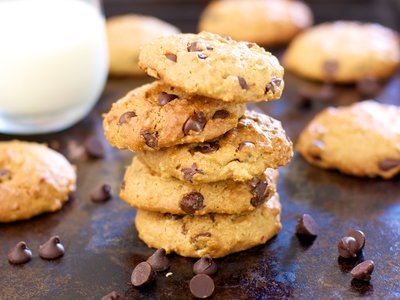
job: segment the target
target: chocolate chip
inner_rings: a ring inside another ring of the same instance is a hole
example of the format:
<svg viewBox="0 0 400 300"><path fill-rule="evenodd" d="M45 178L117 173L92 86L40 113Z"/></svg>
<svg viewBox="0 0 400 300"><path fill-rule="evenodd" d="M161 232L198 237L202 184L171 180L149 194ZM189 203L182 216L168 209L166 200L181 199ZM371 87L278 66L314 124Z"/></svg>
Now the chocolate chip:
<svg viewBox="0 0 400 300"><path fill-rule="evenodd" d="M248 89L248 85L246 81L243 77L237 76L239 84L241 88L246 90Z"/></svg>
<svg viewBox="0 0 400 300"><path fill-rule="evenodd" d="M195 163L194 162L190 168L182 168L182 172L185 180L192 182L193 176L196 174L204 174L203 171L197 168L197 164Z"/></svg>
<svg viewBox="0 0 400 300"><path fill-rule="evenodd" d="M360 95L366 98L371 98L375 97L378 93L380 89L380 84L378 80L372 77L366 77L358 81L356 86L358 91Z"/></svg>
<svg viewBox="0 0 400 300"><path fill-rule="evenodd" d="M266 192L268 185L268 183L260 180L256 178L251 182L252 191L251 191L254 197L253 198L252 197L250 202L252 206L257 207L261 205L265 200L267 196L265 192Z"/></svg>
<svg viewBox="0 0 400 300"><path fill-rule="evenodd" d="M125 124L125 123L129 122L130 119L135 117L137 116L134 111L129 111L124 113L120 116L118 124L121 125Z"/></svg>
<svg viewBox="0 0 400 300"><path fill-rule="evenodd" d="M226 110L219 110L215 112L212 118L213 119L224 119L230 116L230 112Z"/></svg>
<svg viewBox="0 0 400 300"><path fill-rule="evenodd" d="M355 238L347 236L342 238L339 242L338 247L339 256L343 257L344 258L349 258L353 257L353 258L357 257L357 255L359 251L359 246Z"/></svg>
<svg viewBox="0 0 400 300"><path fill-rule="evenodd" d="M240 151L244 148L247 147L253 147L255 146L254 143L246 141L241 143L240 143L237 149Z"/></svg>
<svg viewBox="0 0 400 300"><path fill-rule="evenodd" d="M215 287L215 285L213 279L209 276L205 274L198 274L193 277L190 282L189 285L190 290L193 296L200 299L204 299L209 297L213 294Z"/></svg>
<svg viewBox="0 0 400 300"><path fill-rule="evenodd" d="M206 49L211 51L211 50L215 49L212 47L207 45L206 48Z"/></svg>
<svg viewBox="0 0 400 300"><path fill-rule="evenodd" d="M154 133L147 131L142 131L141 134L143 137L147 146L153 149L156 149L158 146L158 139Z"/></svg>
<svg viewBox="0 0 400 300"><path fill-rule="evenodd" d="M104 202L112 198L111 190L111 186L107 184L101 184L92 189L90 193L90 197L93 202L98 202L96 203L103 202Z"/></svg>
<svg viewBox="0 0 400 300"><path fill-rule="evenodd" d="M327 76L328 75L330 77L334 75L337 71L339 67L339 63L337 61L333 60L327 60L329 61L325 61L323 65L323 69Z"/></svg>
<svg viewBox="0 0 400 300"><path fill-rule="evenodd" d="M224 39L228 41L231 41L233 39L229 36L225 36Z"/></svg>
<svg viewBox="0 0 400 300"><path fill-rule="evenodd" d="M136 287L140 287L150 282L154 279L155 273L151 265L147 262L140 262L134 269L131 276L131 283Z"/></svg>
<svg viewBox="0 0 400 300"><path fill-rule="evenodd" d="M22 242L19 242L12 248L8 254L8 260L10 264L18 265L19 264L24 264L30 261L32 257L32 253L31 249L29 249L24 241L20 241Z"/></svg>
<svg viewBox="0 0 400 300"><path fill-rule="evenodd" d="M206 54L202 53L198 53L197 55L199 59L206 59L208 56Z"/></svg>
<svg viewBox="0 0 400 300"><path fill-rule="evenodd" d="M281 85L282 81L282 79L274 77L272 77L270 83L267 84L265 89L265 93L268 93L270 90L274 95L275 93L275 87L279 87Z"/></svg>
<svg viewBox="0 0 400 300"><path fill-rule="evenodd" d="M124 179L121 184L121 188L120 186L121 190L124 190L126 186L126 182Z"/></svg>
<svg viewBox="0 0 400 300"><path fill-rule="evenodd" d="M51 260L59 258L63 256L65 252L64 247L61 243L59 236L52 236L49 240L39 247L39 256L44 259L49 260Z"/></svg>
<svg viewBox="0 0 400 300"><path fill-rule="evenodd" d="M371 279L371 274L373 273L374 269L375 266L373 261L371 260L367 260L359 264L350 271L352 272L350 272L353 278L358 280L365 281L370 281Z"/></svg>
<svg viewBox="0 0 400 300"><path fill-rule="evenodd" d="M192 155L196 152L199 152L203 154L209 154L219 150L220 146L218 142L211 142L209 143L205 143L198 145L193 148L192 147L189 151Z"/></svg>
<svg viewBox="0 0 400 300"><path fill-rule="evenodd" d="M174 54L165 54L166 58L174 62L177 62L177 56Z"/></svg>
<svg viewBox="0 0 400 300"><path fill-rule="evenodd" d="M211 256L207 254L207 255L202 256L193 266L193 272L196 274L203 274L212 275L216 273L217 271L217 265L214 261Z"/></svg>
<svg viewBox="0 0 400 300"><path fill-rule="evenodd" d="M4 182L3 181L11 179L11 172L7 169L0 169L0 182Z"/></svg>
<svg viewBox="0 0 400 300"><path fill-rule="evenodd" d="M309 93L302 91L298 93L297 98L297 107L303 110L308 110L312 108L313 106L313 98Z"/></svg>
<svg viewBox="0 0 400 300"><path fill-rule="evenodd" d="M400 160L389 159L379 162L379 168L383 171L387 171L391 170L400 166Z"/></svg>
<svg viewBox="0 0 400 300"><path fill-rule="evenodd" d="M352 230L347 233L347 236L352 237L356 240L358 247L358 248L357 252L361 251L364 248L366 240L365 236L363 232L359 230Z"/></svg>
<svg viewBox="0 0 400 300"><path fill-rule="evenodd" d="M185 213L190 214L194 214L195 212L204 208L204 198L202 194L198 192L191 192L185 195L184 195L180 202L180 207Z"/></svg>
<svg viewBox="0 0 400 300"><path fill-rule="evenodd" d="M250 48L254 47L256 45L253 43L247 43L247 47Z"/></svg>
<svg viewBox="0 0 400 300"><path fill-rule="evenodd" d="M114 291L110 293L101 298L101 300L127 300L129 299L121 295Z"/></svg>
<svg viewBox="0 0 400 300"><path fill-rule="evenodd" d="M103 145L101 141L98 137L94 136L91 136L87 138L84 143L85 150L88 155L93 158L103 158L105 155L105 150Z"/></svg>
<svg viewBox="0 0 400 300"><path fill-rule="evenodd" d="M211 237L211 233L207 232L205 232L203 233L196 234L192 236L191 235L190 242L191 243L193 244L196 243L199 238L204 237Z"/></svg>
<svg viewBox="0 0 400 300"><path fill-rule="evenodd" d="M161 248L158 248L147 260L147 261L152 267L155 272L159 272L167 270L169 268L170 264L168 257L167 258L165 249Z"/></svg>
<svg viewBox="0 0 400 300"><path fill-rule="evenodd" d="M177 98L178 98L178 96L173 94L169 94L165 92L161 92L159 95L158 100L159 105L162 106L166 105L167 104L173 100Z"/></svg>
<svg viewBox="0 0 400 300"><path fill-rule="evenodd" d="M187 51L190 52L199 52L203 50L197 46L197 42L193 42L187 47Z"/></svg>
<svg viewBox="0 0 400 300"><path fill-rule="evenodd" d="M336 93L334 85L330 83L325 83L320 90L318 95L318 99L321 101L329 101L334 100L335 96L336 98Z"/></svg>
<svg viewBox="0 0 400 300"><path fill-rule="evenodd" d="M183 129L183 131L185 135L189 135L191 131L195 132L199 132L203 131L207 121L205 116L203 112L198 112L200 113L195 113L190 117L188 118L184 124Z"/></svg>
<svg viewBox="0 0 400 300"><path fill-rule="evenodd" d="M296 234L312 237L314 237L318 235L319 229L317 224L311 215L307 214L303 214L298 220L298 222L296 228Z"/></svg>

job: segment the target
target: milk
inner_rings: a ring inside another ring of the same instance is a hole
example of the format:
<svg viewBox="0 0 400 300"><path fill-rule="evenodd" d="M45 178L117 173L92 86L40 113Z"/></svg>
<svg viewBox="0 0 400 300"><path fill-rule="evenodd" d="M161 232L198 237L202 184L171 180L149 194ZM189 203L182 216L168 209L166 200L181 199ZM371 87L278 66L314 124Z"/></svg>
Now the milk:
<svg viewBox="0 0 400 300"><path fill-rule="evenodd" d="M85 1L73 0L0 0L0 132L13 133L34 133L54 131L66 128L79 120L89 112L99 97L105 82L108 66L105 27L104 19L97 8Z"/></svg>

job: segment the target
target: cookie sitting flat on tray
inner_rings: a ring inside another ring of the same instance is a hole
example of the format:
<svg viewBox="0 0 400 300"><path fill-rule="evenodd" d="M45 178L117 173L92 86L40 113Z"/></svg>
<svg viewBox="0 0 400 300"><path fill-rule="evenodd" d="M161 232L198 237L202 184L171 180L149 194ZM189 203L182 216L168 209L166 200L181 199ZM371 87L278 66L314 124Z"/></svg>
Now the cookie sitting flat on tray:
<svg viewBox="0 0 400 300"><path fill-rule="evenodd" d="M179 144L203 142L218 137L236 126L240 117L244 114L245 105L241 103L228 103L194 95L190 95L176 88L170 86L160 81L145 85L132 91L122 99L114 103L110 111L104 115L103 127L107 138L111 145L121 149L128 149L134 151L159 149Z"/></svg>
<svg viewBox="0 0 400 300"><path fill-rule="evenodd" d="M149 75L161 79L169 84L180 88L188 93L197 94L229 102L255 102L279 99L284 88L283 75L284 71L276 57L255 44L246 42L239 42L207 32L196 34L177 34L167 37L163 37L149 43L142 48L139 59L139 66L145 70Z"/></svg>
<svg viewBox="0 0 400 300"><path fill-rule="evenodd" d="M381 177L389 179L400 173L400 108L394 106L381 104L374 101L365 101L346 107L328 108L316 116L302 133L296 146L297 150L302 154L309 163L327 169L337 169L346 174L363 177Z"/></svg>
<svg viewBox="0 0 400 300"><path fill-rule="evenodd" d="M47 212L53 212L59 210L68 199L69 194L75 190L76 176L74 167L60 154L43 145L32 143L16 141L9 141L5 142L0 142L0 222L9 222L28 219L40 214Z"/></svg>
<svg viewBox="0 0 400 300"><path fill-rule="evenodd" d="M247 111L240 120L236 128L232 129L224 135L206 143L184 145L163 149L159 151L146 151L139 153L138 157L154 171L166 178L174 177L183 181L195 183L204 182L214 182L224 180L247 181L263 173L266 168L276 168L288 164L293 154L291 142L286 135L279 121L260 113Z"/></svg>
<svg viewBox="0 0 400 300"><path fill-rule="evenodd" d="M343 83L352 83L366 78L383 79L390 77L396 71L400 64L400 45L398 33L381 25L346 21L338 21L331 23L325 23L307 30L296 37L290 45L284 56L284 64L286 69L304 77L316 80Z"/></svg>
<svg viewBox="0 0 400 300"><path fill-rule="evenodd" d="M251 181L245 182L224 181L212 183L194 184L180 181L174 178L163 178L151 171L142 163L136 158L134 158L132 165L128 168L124 178L124 182L121 189L120 196L122 200L137 208L164 213L201 215L213 213L235 214L254 210L270 198L276 191L276 186L278 174L276 170L268 169L261 175L253 178Z"/></svg>
<svg viewBox="0 0 400 300"><path fill-rule="evenodd" d="M191 257L199 257L208 254L215 258L222 257L232 253L248 249L265 243L279 232L281 228L280 218L281 206L279 201L279 197L276 193L272 198L263 205L252 212L235 215L230 215L212 214L201 216L197 216L187 215L183 216L151 212L139 209L136 216L135 223L140 237L149 247L158 248L164 248L167 253L174 252L182 256Z"/></svg>

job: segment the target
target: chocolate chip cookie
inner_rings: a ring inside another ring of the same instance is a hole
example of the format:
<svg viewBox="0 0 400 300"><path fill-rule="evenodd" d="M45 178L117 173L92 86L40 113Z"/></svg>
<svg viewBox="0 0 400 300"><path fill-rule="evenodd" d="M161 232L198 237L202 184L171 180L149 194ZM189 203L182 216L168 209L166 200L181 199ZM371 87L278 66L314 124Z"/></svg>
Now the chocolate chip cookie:
<svg viewBox="0 0 400 300"><path fill-rule="evenodd" d="M139 159L164 178L174 177L182 181L196 183L213 182L225 180L246 181L250 180L254 177L263 174L266 168L271 168L275 169L288 163L293 155L292 144L286 135L279 121L260 113L248 111L239 121L237 127L231 130L224 135L208 142L177 146L156 151L145 151L138 154Z"/></svg>
<svg viewBox="0 0 400 300"><path fill-rule="evenodd" d="M286 69L304 77L316 80L343 83L350 83L359 81L365 78L385 79L391 76L398 68L400 64L400 49L399 34L390 29L382 26L383 25L346 21L339 21L331 23L325 23L307 30L296 37L290 45L285 54L283 61Z"/></svg>
<svg viewBox="0 0 400 300"><path fill-rule="evenodd" d="M257 245L263 244L277 234L281 230L280 215L281 209L279 197L276 193L272 198L263 205L252 212L234 215L212 214L201 216L197 216L187 215L183 216L158 213L139 209L136 216L135 223L140 237L149 247L158 248L164 248L167 253L175 252L182 256L191 257L200 257L207 254L215 258L225 256L232 253L248 249Z"/></svg>
<svg viewBox="0 0 400 300"><path fill-rule="evenodd" d="M284 70L275 57L270 53L253 43L235 41L229 38L224 38L218 35L206 32L202 32L198 34L177 34L167 37L162 37L144 46L139 57L139 66L145 70L149 75L163 80L173 86L178 87L187 92L229 102L255 102L279 99L284 87L283 76Z"/></svg>
<svg viewBox="0 0 400 300"><path fill-rule="evenodd" d="M18 141L7 141L5 142L0 142L0 222L10 222L29 219L37 215L47 212L53 212L59 210L68 199L69 194L75 190L76 176L74 167L60 154L44 145Z"/></svg>
<svg viewBox="0 0 400 300"><path fill-rule="evenodd" d="M236 126L240 117L244 114L245 105L241 103L229 103L215 100L200 96L190 95L161 81L156 81L133 90L120 100L114 103L110 111L104 115L103 127L107 138L111 145L121 149L128 149L132 151L154 150L179 144L203 142L218 137Z"/></svg>
<svg viewBox="0 0 400 300"><path fill-rule="evenodd" d="M120 194L120 198L136 208L163 213L201 215L213 213L236 214L254 210L270 198L276 191L277 171L272 169L266 169L262 175L255 177L250 181L244 182L224 181L212 183L192 184L188 182L183 182L173 178L163 178L150 170L136 158L134 158L131 166L127 169Z"/></svg>
<svg viewBox="0 0 400 300"><path fill-rule="evenodd" d="M304 3L299 1L279 0L259 0L255 1L243 0L221 0L219 1L213 1L207 6L200 19L199 26L200 31L204 30L216 33L222 36L231 36L233 39L251 41L263 46L270 47L284 44L288 42L298 33L313 24L313 16L309 7Z"/></svg>
<svg viewBox="0 0 400 300"><path fill-rule="evenodd" d="M346 174L363 177L375 177L379 176L386 179L390 179L400 173L400 108L395 106L382 104L372 101L364 101L347 107L329 108L317 115L305 129L302 133L296 146L297 149L309 163L327 169L337 169Z"/></svg>

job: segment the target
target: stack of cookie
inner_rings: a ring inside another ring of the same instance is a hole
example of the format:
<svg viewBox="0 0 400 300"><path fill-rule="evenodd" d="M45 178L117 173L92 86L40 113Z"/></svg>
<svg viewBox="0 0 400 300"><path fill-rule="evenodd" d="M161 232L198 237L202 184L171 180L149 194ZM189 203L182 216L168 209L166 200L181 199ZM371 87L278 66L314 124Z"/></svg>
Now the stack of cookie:
<svg viewBox="0 0 400 300"><path fill-rule="evenodd" d="M199 34L179 34L159 39L143 47L140 57L140 65L150 75L162 80L137 88L113 105L111 111L104 116L104 128L107 139L115 147L138 152L126 172L120 195L122 199L138 209L135 222L140 237L148 246L173 251L183 256L196 257L208 254L214 257L219 257L264 243L280 230L280 202L276 192L277 168L288 163L292 155L292 145L278 121L259 113L246 111L244 102L254 102L278 99L283 91L283 69L276 58L254 43L238 42L209 33L203 32Z"/></svg>

